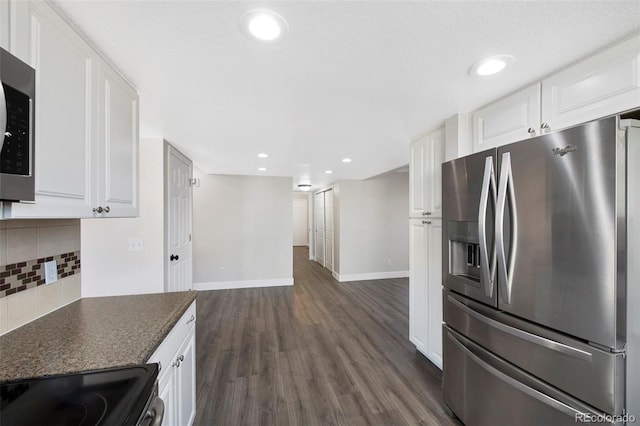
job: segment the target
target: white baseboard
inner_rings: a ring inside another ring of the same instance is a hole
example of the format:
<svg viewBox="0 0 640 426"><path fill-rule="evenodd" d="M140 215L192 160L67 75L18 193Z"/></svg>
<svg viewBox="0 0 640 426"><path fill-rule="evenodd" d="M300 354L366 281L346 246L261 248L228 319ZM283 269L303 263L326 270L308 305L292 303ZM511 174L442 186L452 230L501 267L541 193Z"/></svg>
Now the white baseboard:
<svg viewBox="0 0 640 426"><path fill-rule="evenodd" d="M398 278L402 278L409 277L409 271L389 271L387 272L364 273L360 274L338 274L334 272L332 274L335 279L340 282L354 281L371 280L385 279Z"/></svg>
<svg viewBox="0 0 640 426"><path fill-rule="evenodd" d="M249 280L237 281L207 282L194 283L194 289L199 291L231 289L252 288L284 286L290 286L294 284L293 278L283 278L281 279Z"/></svg>

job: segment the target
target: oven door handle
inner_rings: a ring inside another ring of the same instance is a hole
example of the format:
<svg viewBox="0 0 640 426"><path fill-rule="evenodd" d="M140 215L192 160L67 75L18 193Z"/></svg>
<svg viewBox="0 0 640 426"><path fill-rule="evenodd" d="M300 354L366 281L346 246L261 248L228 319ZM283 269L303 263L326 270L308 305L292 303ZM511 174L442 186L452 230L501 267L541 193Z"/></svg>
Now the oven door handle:
<svg viewBox="0 0 640 426"><path fill-rule="evenodd" d="M149 407L147 411L141 421L139 426L161 426L163 420L165 407L162 399L158 397L155 397Z"/></svg>
<svg viewBox="0 0 640 426"><path fill-rule="evenodd" d="M0 82L0 151L1 151L4 143L5 137L7 117L7 108L6 99L4 91L4 87Z"/></svg>

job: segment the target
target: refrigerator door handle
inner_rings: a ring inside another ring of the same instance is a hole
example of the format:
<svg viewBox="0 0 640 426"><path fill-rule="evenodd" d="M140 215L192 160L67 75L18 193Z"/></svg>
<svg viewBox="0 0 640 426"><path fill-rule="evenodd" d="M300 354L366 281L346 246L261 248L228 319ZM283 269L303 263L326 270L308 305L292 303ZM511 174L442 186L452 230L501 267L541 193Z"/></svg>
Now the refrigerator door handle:
<svg viewBox="0 0 640 426"><path fill-rule="evenodd" d="M481 282L487 297L493 297L495 279L496 259L494 246L489 248L487 243L486 218L488 205L490 195L492 204L495 206L496 202L496 184L493 163L493 157L490 156L485 159L485 165L478 216L478 228L481 268L480 266L481 278Z"/></svg>
<svg viewBox="0 0 640 426"><path fill-rule="evenodd" d="M517 234L517 215L510 155L509 151L502 154L502 160L498 190L495 230L496 236L496 243L498 266L498 279L500 286L501 299L504 303L509 304L511 300L512 282L512 274L515 262ZM510 252L507 256L504 238L505 215L508 202L511 214L510 235Z"/></svg>
<svg viewBox="0 0 640 426"><path fill-rule="evenodd" d="M3 146L6 135L7 109L6 100L4 90L4 86L0 82L0 152Z"/></svg>
<svg viewBox="0 0 640 426"><path fill-rule="evenodd" d="M591 363L593 358L591 353L527 332L485 316L462 303L448 294L447 300L461 310L470 316L490 327L512 336L560 353L564 354L583 361Z"/></svg>

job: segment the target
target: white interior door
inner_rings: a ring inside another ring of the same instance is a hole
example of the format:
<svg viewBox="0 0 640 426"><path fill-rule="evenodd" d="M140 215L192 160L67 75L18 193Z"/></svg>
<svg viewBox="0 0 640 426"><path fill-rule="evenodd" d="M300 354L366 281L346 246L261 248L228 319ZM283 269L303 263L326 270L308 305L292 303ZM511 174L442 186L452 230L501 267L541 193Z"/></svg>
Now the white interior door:
<svg viewBox="0 0 640 426"><path fill-rule="evenodd" d="M315 195L315 204L314 202L315 210L315 260L323 266L325 265L325 196L323 191Z"/></svg>
<svg viewBox="0 0 640 426"><path fill-rule="evenodd" d="M168 143L165 152L167 159L166 188L167 203L166 216L166 243L167 251L165 260L167 267L167 281L166 288L168 292L179 291L184 291L192 289L192 246L191 240L192 218L192 189L190 183L193 169L192 162Z"/></svg>
<svg viewBox="0 0 640 426"><path fill-rule="evenodd" d="M307 199L293 198L293 246L308 246L307 217L308 217L307 210Z"/></svg>
<svg viewBox="0 0 640 426"><path fill-rule="evenodd" d="M325 207L324 211L325 219L325 262L324 266L331 271L333 271L333 243L334 235L333 212L333 194L332 190L327 190L324 194Z"/></svg>

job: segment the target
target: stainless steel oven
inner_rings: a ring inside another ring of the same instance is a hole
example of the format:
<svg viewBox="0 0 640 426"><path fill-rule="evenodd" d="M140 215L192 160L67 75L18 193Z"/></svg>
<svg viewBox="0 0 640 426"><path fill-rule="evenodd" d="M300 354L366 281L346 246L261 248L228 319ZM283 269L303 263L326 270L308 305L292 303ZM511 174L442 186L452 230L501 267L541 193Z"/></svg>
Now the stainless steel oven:
<svg viewBox="0 0 640 426"><path fill-rule="evenodd" d="M0 90L0 200L34 202L35 175L34 160L35 70L5 50L0 48L0 77L1 81Z"/></svg>

